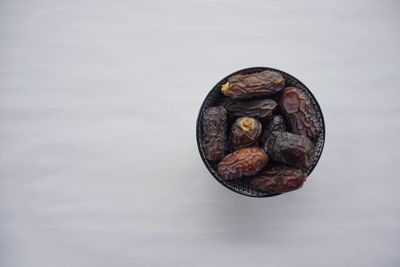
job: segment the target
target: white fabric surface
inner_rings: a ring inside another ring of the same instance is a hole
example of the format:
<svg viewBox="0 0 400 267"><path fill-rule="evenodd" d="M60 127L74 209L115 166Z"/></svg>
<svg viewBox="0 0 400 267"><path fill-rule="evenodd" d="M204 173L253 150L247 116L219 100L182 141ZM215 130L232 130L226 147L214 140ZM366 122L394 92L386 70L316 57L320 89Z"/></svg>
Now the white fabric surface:
<svg viewBox="0 0 400 267"><path fill-rule="evenodd" d="M141 266L400 266L400 187L399 170L400 94L398 82L400 67L400 5L398 1L232 1L225 0L121 1L54 1L50 0L22 1L0 0L0 267ZM301 190L269 199L251 199L231 192L216 182L207 171L198 154L195 138L195 124L198 110L205 96L215 83L231 72L250 66L267 66L282 69L303 81L314 93L324 112L327 134L324 153L317 167Z"/></svg>

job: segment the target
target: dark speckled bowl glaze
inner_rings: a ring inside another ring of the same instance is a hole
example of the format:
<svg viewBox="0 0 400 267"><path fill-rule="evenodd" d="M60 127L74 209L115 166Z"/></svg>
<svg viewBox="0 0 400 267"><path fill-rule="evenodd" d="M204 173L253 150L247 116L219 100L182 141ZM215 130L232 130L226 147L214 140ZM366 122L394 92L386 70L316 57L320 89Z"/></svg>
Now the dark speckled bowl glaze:
<svg viewBox="0 0 400 267"><path fill-rule="evenodd" d="M294 86L302 90L309 98L316 112L316 116L321 130L318 136L317 136L312 140L315 145L315 152L314 152L311 165L303 170L309 176L317 164L322 153L325 139L325 125L321 109L317 101L309 89L300 81L291 75L280 70L267 67L253 67L237 71L227 76L215 85L206 97L201 106L197 119L196 132L197 143L200 155L204 163L209 171L217 181L229 189L240 194L251 197L266 197L275 196L270 194L256 190L248 186L248 178L244 178L228 181L221 178L217 171L217 163L207 160L201 145L202 141L202 120L205 109L217 105L222 102L225 97L220 91L221 85L227 81L230 76L237 74L248 74L267 70L279 72L286 79L286 87L290 86ZM282 94L280 92L270 97L277 99Z"/></svg>

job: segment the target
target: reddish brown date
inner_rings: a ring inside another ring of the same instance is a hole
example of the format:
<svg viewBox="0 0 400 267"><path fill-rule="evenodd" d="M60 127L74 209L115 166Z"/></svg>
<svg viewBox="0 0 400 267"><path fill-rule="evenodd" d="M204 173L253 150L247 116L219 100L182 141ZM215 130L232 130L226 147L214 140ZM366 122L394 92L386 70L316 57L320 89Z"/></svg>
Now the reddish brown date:
<svg viewBox="0 0 400 267"><path fill-rule="evenodd" d="M277 108L278 104L274 101L270 99L255 99L257 100L239 101L229 101L225 106L230 115L235 117L238 116L244 116L255 117L259 119L264 119L268 120L271 118L273 111Z"/></svg>
<svg viewBox="0 0 400 267"><path fill-rule="evenodd" d="M241 147L250 146L256 144L261 134L262 126L260 122L256 119L249 117L239 117L232 126L231 133L232 146L234 150L235 150Z"/></svg>
<svg viewBox="0 0 400 267"><path fill-rule="evenodd" d="M258 73L248 74L237 74L229 77L227 82L221 86L221 90L223 94L233 99L245 99L254 97L259 96L266 96L271 95L278 92L284 88L285 84L285 80L283 76L279 73L274 71L263 71Z"/></svg>
<svg viewBox="0 0 400 267"><path fill-rule="evenodd" d="M286 132L274 131L268 137L264 148L267 154L273 159L280 162L293 166L299 167L308 166L311 164L312 156L314 149L314 145L308 137L290 133Z"/></svg>
<svg viewBox="0 0 400 267"><path fill-rule="evenodd" d="M266 140L270 134L274 131L286 131L286 125L282 116L280 115L275 115L269 123L267 128L264 131L262 137L262 143L265 144Z"/></svg>
<svg viewBox="0 0 400 267"><path fill-rule="evenodd" d="M222 159L224 156L226 142L227 122L227 114L226 109L220 106L215 107L211 107L205 110L202 121L203 134L203 138L202 147L204 151L205 155L208 160L216 161Z"/></svg>
<svg viewBox="0 0 400 267"><path fill-rule="evenodd" d="M268 161L268 157L265 152L261 149L257 147L246 147L238 150L226 156L218 165L218 172L220 176L224 179L228 180L235 179L245 176L251 176L257 173L266 165Z"/></svg>
<svg viewBox="0 0 400 267"><path fill-rule="evenodd" d="M250 186L258 190L271 194L278 194L287 192L295 190L300 188L303 184L306 179L306 174L299 169L289 167L285 166L276 166L269 170L264 171L256 175L253 180L250 181Z"/></svg>
<svg viewBox="0 0 400 267"><path fill-rule="evenodd" d="M309 98L299 89L295 87L288 87L284 89L284 90L282 95L280 99L280 108L282 112L285 116L292 132L301 135L307 136L311 138L315 137L318 133L320 129L318 122L316 118L315 111L311 103Z"/></svg>

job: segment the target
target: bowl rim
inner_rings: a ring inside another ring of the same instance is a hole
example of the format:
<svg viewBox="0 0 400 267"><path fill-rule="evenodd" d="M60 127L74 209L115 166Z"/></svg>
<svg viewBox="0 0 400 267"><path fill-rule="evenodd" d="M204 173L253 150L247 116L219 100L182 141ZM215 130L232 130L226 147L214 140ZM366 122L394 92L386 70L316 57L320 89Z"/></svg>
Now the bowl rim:
<svg viewBox="0 0 400 267"><path fill-rule="evenodd" d="M315 163L310 170L307 177L311 174L317 165L322 155L326 139L326 131L325 122L322 110L319 103L310 89L302 82L294 76L282 70L270 67L257 66L255 67L250 67L244 68L227 75L214 85L210 91L208 92L201 105L198 114L196 122L196 140L199 153L202 160L207 169L216 181L232 192L245 196L253 198L264 198L271 197L283 194L283 193L274 194L266 195L250 195L230 187L226 184L222 183L216 176L216 170L213 169L204 156L201 149L201 138L199 128L201 125L202 111L208 99L212 93L216 90L217 86L227 79L233 75L239 74L246 71L256 70L269 71L274 71L285 74L295 80L304 87L313 98L321 116L322 126L322 141L322 145L320 153Z"/></svg>

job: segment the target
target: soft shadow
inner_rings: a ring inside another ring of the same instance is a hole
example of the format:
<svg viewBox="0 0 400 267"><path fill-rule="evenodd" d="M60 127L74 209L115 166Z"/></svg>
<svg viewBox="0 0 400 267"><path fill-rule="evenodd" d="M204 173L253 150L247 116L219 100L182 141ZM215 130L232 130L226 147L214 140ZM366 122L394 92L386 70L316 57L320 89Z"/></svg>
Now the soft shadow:
<svg viewBox="0 0 400 267"><path fill-rule="evenodd" d="M263 242L268 241L279 240L282 235L294 235L299 229L297 222L304 219L303 212L305 207L307 207L310 200L301 189L295 192L267 198L252 198L240 195L229 191L221 186L217 188L218 185L209 190L210 198L214 200L209 206L206 213L208 227L210 227L210 231L215 230L215 237L232 240L252 241L253 242L258 240Z"/></svg>

